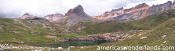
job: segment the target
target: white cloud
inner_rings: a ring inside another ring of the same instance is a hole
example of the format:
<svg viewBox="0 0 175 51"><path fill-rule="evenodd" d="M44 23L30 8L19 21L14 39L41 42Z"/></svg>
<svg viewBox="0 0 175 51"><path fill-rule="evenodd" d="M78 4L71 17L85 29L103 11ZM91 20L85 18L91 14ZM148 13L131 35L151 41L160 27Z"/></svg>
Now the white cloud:
<svg viewBox="0 0 175 51"><path fill-rule="evenodd" d="M73 8L80 4L84 7L86 13L90 15L97 15L101 14L106 11L110 11L112 9L122 7L122 6L126 8L130 8L138 4L145 2L149 4L150 5L155 4L159 4L167 2L169 0L0 0L0 16L9 17L18 17L22 15L27 12L37 16L44 16L48 14L58 13L62 13L62 14L66 13L69 9Z"/></svg>

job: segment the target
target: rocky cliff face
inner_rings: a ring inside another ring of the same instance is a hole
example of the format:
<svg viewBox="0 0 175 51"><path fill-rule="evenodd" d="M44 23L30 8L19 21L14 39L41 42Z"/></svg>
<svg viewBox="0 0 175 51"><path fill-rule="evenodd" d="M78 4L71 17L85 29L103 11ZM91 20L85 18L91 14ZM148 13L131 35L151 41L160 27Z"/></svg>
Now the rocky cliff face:
<svg viewBox="0 0 175 51"><path fill-rule="evenodd" d="M171 9L174 9L173 2L169 1L163 4L157 5L153 5L153 6L149 8L147 16L155 14L159 14L163 12L164 11Z"/></svg>
<svg viewBox="0 0 175 51"><path fill-rule="evenodd" d="M107 12L103 14L102 13L102 17L101 15L99 16L93 17L95 18L105 20L117 20L115 19L119 20L132 19L140 19L144 17L145 17L145 15L149 7L147 4L143 3L144 4L140 4L135 7L129 9L125 9L121 8L113 10L109 12Z"/></svg>
<svg viewBox="0 0 175 51"><path fill-rule="evenodd" d="M87 21L92 21L96 20L85 13L83 7L80 5L78 5L78 6L72 9L71 9L64 15L57 13L58 14L53 14L45 16L43 17L46 18L49 22L56 23L66 23L66 25L71 26L72 26L80 22ZM33 19L31 20L36 19L41 19L37 17L29 14L30 13L27 13L25 14L19 18L22 19Z"/></svg>
<svg viewBox="0 0 175 51"><path fill-rule="evenodd" d="M140 4L135 7L128 9L126 9L123 11L124 13L115 17L110 18L107 20L133 20L140 19L145 17L147 13L147 10L150 8L147 4L143 3L144 4Z"/></svg>
<svg viewBox="0 0 175 51"><path fill-rule="evenodd" d="M58 14L53 14L45 16L45 18L51 22L52 22L56 23L54 22L59 23L66 23L66 25L71 26L72 26L80 22L91 20L89 21L94 20L96 20L85 13L83 7L80 5L78 5L78 6L72 9L71 9L64 15L57 13Z"/></svg>
<svg viewBox="0 0 175 51"><path fill-rule="evenodd" d="M74 8L69 10L65 15L66 16L75 15L82 16L83 17L88 16L84 11L83 7L80 5L78 5L78 6Z"/></svg>
<svg viewBox="0 0 175 51"><path fill-rule="evenodd" d="M103 20L113 17L116 17L120 15L124 14L123 9L123 7L118 9L113 9L112 11L106 12L103 14L99 16L93 16L93 17L98 19Z"/></svg>
<svg viewBox="0 0 175 51"><path fill-rule="evenodd" d="M69 10L65 15L66 21L67 19L67 25L70 26L71 26L83 21L91 21L95 20L95 19L87 15L84 11L83 7L80 5L78 5L78 6L74 8Z"/></svg>
<svg viewBox="0 0 175 51"><path fill-rule="evenodd" d="M142 4L140 4L134 7L129 9L125 9L121 8L113 10L109 12L105 12L105 13L99 16L93 16L94 18L102 20L134 20L141 19L147 16L149 16L155 14L159 14L164 11L171 9L173 9L175 6L175 4L173 2L169 1L165 3L164 4L156 5L151 6L151 7L144 3Z"/></svg>
<svg viewBox="0 0 175 51"><path fill-rule="evenodd" d="M45 18L49 20L51 22L56 22L60 23L65 22L67 23L67 25L71 26L83 21L90 21L88 20L92 21L97 19L102 20L136 20L141 19L147 16L149 16L155 14L159 14L167 10L171 9L175 9L175 3L171 2L173 1L169 1L163 4L157 5L155 5L151 6L151 7L144 3L138 5L132 8L128 9L124 9L123 7L118 9L114 9L111 11L105 12L104 14L97 16L92 16L92 17L86 14L84 11L83 7L80 5L78 5L78 6L74 8L69 10L65 15L59 14L53 14L45 16ZM32 15L31 15L27 13L25 14L21 17L19 18L24 19L30 19L36 17Z"/></svg>

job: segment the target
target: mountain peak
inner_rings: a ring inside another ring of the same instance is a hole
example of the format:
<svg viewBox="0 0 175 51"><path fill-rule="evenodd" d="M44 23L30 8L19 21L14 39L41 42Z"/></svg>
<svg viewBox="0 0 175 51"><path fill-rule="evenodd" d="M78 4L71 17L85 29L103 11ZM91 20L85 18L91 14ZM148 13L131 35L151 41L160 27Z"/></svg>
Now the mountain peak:
<svg viewBox="0 0 175 51"><path fill-rule="evenodd" d="M174 3L172 1L168 1L167 3Z"/></svg>
<svg viewBox="0 0 175 51"><path fill-rule="evenodd" d="M150 6L145 3L143 3L138 5L134 8L136 9L145 7Z"/></svg>
<svg viewBox="0 0 175 51"><path fill-rule="evenodd" d="M32 15L28 13L26 13L19 18L21 19L27 19L35 17L35 16Z"/></svg>
<svg viewBox="0 0 175 51"><path fill-rule="evenodd" d="M173 4L173 2L171 1L169 1L164 4L166 5L168 5L172 6Z"/></svg>
<svg viewBox="0 0 175 51"><path fill-rule="evenodd" d="M66 16L73 15L73 14L82 16L86 15L82 6L80 5L78 5L78 6L74 8L69 10L65 15Z"/></svg>
<svg viewBox="0 0 175 51"><path fill-rule="evenodd" d="M73 9L82 9L84 8L80 5L78 5L78 6Z"/></svg>
<svg viewBox="0 0 175 51"><path fill-rule="evenodd" d="M74 8L69 10L65 15L67 17L65 17L67 20L67 24L65 25L72 26L79 23L79 22L88 21L92 21L96 20L85 13L83 7L80 5L78 5L78 6Z"/></svg>

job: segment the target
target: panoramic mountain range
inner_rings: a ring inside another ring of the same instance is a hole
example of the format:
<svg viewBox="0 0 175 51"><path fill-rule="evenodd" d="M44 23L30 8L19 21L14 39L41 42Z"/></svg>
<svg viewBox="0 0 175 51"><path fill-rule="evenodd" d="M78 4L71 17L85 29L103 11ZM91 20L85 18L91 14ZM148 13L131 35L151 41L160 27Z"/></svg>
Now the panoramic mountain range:
<svg viewBox="0 0 175 51"><path fill-rule="evenodd" d="M63 51L70 51L68 50L75 51L97 51L97 46L110 46L114 45L119 46L130 46L154 45L158 45L162 46L165 45L170 45L175 46L175 37L175 30L175 23L174 25L175 19L175 2L170 1L166 2L167 3L156 5L150 6L145 3L140 4L128 9L120 8L111 10L104 13L98 16L91 16L85 13L84 10L83 6L79 5L77 7L70 9L67 13L63 14L58 13L47 15L43 17L41 17L35 16L29 13L25 13L25 14L18 18L6 18L0 17L0 50L15 51L24 51L29 50L27 51L37 50L50 51L48 50ZM142 51L147 51L144 49L142 49Z"/></svg>
<svg viewBox="0 0 175 51"><path fill-rule="evenodd" d="M164 11L171 9L174 9L175 7L175 3L171 2L173 1L169 1L163 4L150 6L145 3L140 4L135 6L135 7L128 9L124 9L123 7L121 8L111 10L113 11L108 11L103 14L102 14L98 16L90 16L85 13L83 7L80 5L78 5L78 6L74 8L69 10L66 14L62 14L58 13L45 16L43 17L49 20L51 22L59 22L57 23L64 22L66 19L68 23L68 25L72 25L77 24L77 23L82 21L84 20L88 21L86 20L101 20L105 21L109 20L107 21L114 20L136 20L141 19L147 16L149 16L155 14L159 14ZM20 18L24 19L30 17L38 17L36 16L29 15L28 13L26 14L25 14L21 17Z"/></svg>

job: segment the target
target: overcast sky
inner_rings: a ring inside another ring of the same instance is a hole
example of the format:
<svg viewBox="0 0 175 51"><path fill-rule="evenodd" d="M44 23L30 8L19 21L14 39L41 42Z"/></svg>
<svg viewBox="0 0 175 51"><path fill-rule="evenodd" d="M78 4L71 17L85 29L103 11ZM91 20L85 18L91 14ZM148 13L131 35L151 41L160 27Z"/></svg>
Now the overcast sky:
<svg viewBox="0 0 175 51"><path fill-rule="evenodd" d="M0 0L0 16L3 17L9 17L11 18L18 17L24 14L24 13L28 13L32 14L36 16L44 16L49 14L58 13L64 14L65 13L70 9L75 7L80 4L84 7L86 13L92 16L99 15L105 12L105 11L109 11L113 9L120 8L120 7L129 8L134 7L134 6L142 3L146 3L151 6L152 5L161 4L166 2L170 0Z"/></svg>

